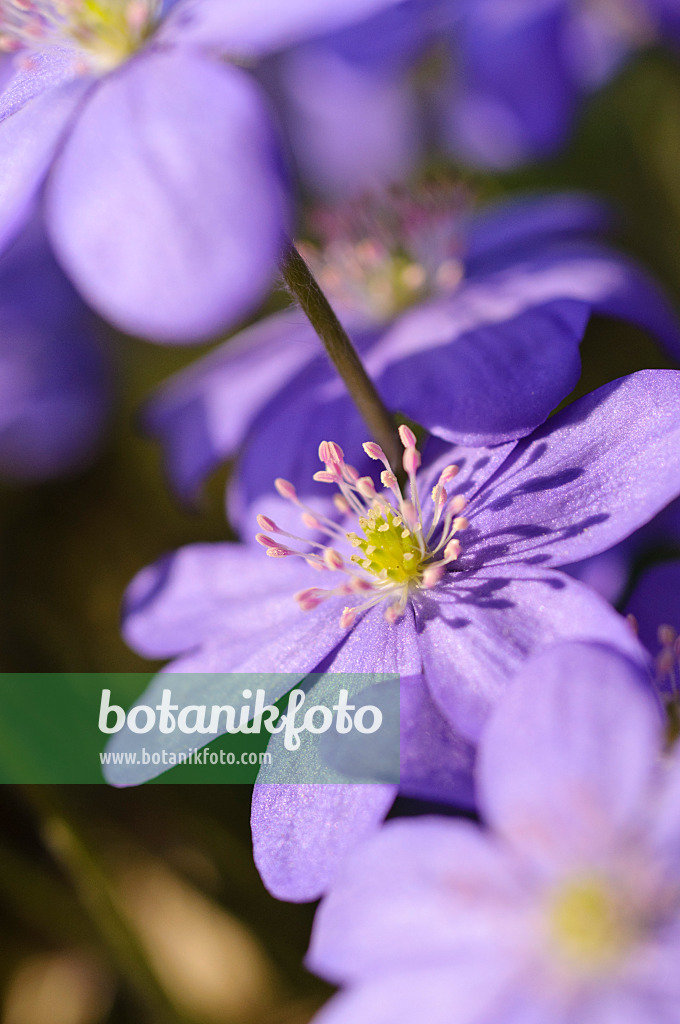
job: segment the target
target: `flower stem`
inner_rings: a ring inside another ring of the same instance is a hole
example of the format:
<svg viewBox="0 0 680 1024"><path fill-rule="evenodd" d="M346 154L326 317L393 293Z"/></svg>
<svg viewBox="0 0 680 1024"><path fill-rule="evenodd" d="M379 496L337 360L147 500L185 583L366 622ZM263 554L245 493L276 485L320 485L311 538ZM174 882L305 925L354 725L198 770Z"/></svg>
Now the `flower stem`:
<svg viewBox="0 0 680 1024"><path fill-rule="evenodd" d="M297 301L324 345L327 353L338 373L344 382L351 397L373 438L382 448L391 464L399 467L401 458L401 448L395 423L364 367L351 341L307 264L291 241L281 261L281 269L287 287Z"/></svg>

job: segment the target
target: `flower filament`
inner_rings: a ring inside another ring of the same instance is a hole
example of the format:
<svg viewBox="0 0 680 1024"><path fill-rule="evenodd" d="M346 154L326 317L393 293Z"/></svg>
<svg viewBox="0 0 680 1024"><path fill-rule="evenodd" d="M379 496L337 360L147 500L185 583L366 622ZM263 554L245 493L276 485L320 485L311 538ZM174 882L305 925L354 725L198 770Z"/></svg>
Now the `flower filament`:
<svg viewBox="0 0 680 1024"><path fill-rule="evenodd" d="M409 496L405 497L395 474L379 445L368 441L363 446L367 456L385 465L380 477L385 491L379 492L370 476L361 477L356 469L345 462L343 450L334 442L321 442L318 455L325 468L314 475L314 480L338 486L339 492L334 498L335 507L346 517L355 519L359 529L349 531L305 505L290 482L278 478L276 485L279 494L301 509L302 522L307 528L327 535L328 542L309 541L283 530L267 516L258 515L258 525L267 532L258 534L256 538L270 557L301 556L316 570L342 572L348 578L333 588L310 587L294 595L300 607L307 612L332 596L363 596L363 601L345 607L340 618L342 627L351 628L358 614L379 603L386 601L385 619L392 623L403 616L412 589L430 589L438 583L448 565L459 557L460 541L456 535L467 529L468 521L462 514L467 500L460 494L449 498L446 486L458 474L458 467L449 464L441 473L431 495L432 511L430 525L426 528L416 477L421 462L414 433L403 424L398 432L404 448L403 465L409 484ZM287 539L298 540L312 548L302 551L289 547Z"/></svg>
<svg viewBox="0 0 680 1024"><path fill-rule="evenodd" d="M132 55L144 42L152 30L160 5L160 0L0 0L0 49L10 52L26 51L33 52L54 48L76 47L85 57L88 68L103 71L112 69Z"/></svg>

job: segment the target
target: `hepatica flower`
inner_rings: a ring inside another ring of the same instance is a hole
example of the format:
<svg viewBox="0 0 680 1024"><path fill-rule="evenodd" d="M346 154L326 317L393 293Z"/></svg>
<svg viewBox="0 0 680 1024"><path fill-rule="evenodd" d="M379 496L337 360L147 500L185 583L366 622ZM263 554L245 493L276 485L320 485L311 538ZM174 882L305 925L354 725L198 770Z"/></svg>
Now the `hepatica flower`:
<svg viewBox="0 0 680 1024"><path fill-rule="evenodd" d="M435 1024L515 1024L528 1021L555 1024L636 1024L675 1020L680 999L680 797L680 758L677 751L662 763L662 719L639 668L620 654L600 645L568 644L548 650L526 664L494 714L481 741L476 775L480 808L486 827L434 817L391 822L348 857L317 915L307 964L345 989L315 1018L321 1024L404 1024L419 1019Z"/></svg>
<svg viewBox="0 0 680 1024"><path fill-rule="evenodd" d="M501 169L535 157L546 156L565 143L577 110L587 93L607 81L630 53L673 34L677 42L677 10L674 23L669 9L678 7L673 0L547 0L524 0L508 3L504 0L463 0L450 37L452 56L449 82L441 105L444 133L451 148L472 163Z"/></svg>
<svg viewBox="0 0 680 1024"><path fill-rule="evenodd" d="M360 477L355 468L345 463L343 450L334 442L321 442L318 455L325 467L315 475L320 482L339 485L336 506L344 516L355 515L360 534L314 514L311 508L301 513L304 524L327 535L331 545L312 541L315 550L296 550L289 546L289 539L300 540L281 528L268 516L258 515L258 525L281 539L262 532L256 538L270 557L301 555L310 566L321 571L328 569L346 574L349 580L332 589L309 587L295 596L303 611L313 610L323 601L335 596L361 599L360 605L345 606L340 618L342 627L351 628L360 613L385 601L385 620L393 623L403 616L412 588L432 589L440 582L447 567L459 557L461 545L457 535L468 528L468 520L460 514L466 506L465 496L457 495L449 503L446 487L458 474L459 467L451 464L442 469L432 492L433 511L428 529L424 523L416 473L421 463L414 432L403 424L398 432L404 446L403 467L409 479L410 497L405 499L396 476L379 445L371 441L363 444L369 458L384 464L380 482L393 496L393 501L378 492L370 476ZM275 482L280 495L298 506L297 493L289 481L280 479ZM343 555L332 543L339 541L344 547L348 542L355 553Z"/></svg>
<svg viewBox="0 0 680 1024"><path fill-rule="evenodd" d="M40 192L47 228L58 259L91 304L121 328L165 342L199 339L214 334L239 318L259 301L272 281L288 216L279 154L268 114L257 85L240 65L307 34L342 23L396 0L366 0L278 3L271 0L183 0L163 6L158 0L1 0L0 43L16 55L17 72L0 99L0 243L11 236Z"/></svg>
<svg viewBox="0 0 680 1024"><path fill-rule="evenodd" d="M579 345L592 312L618 317L650 330L678 353L677 324L659 290L633 263L596 241L605 221L601 207L582 197L565 195L525 198L473 213L468 192L456 185L427 188L416 199L397 191L373 204L358 202L320 216L304 252L337 309L388 407L419 423L445 442L492 446L531 433L575 386L580 372ZM149 404L146 428L164 442L168 471L177 490L187 500L194 499L205 475L221 461L241 452L230 490L230 519L249 527L251 510L267 512L262 503L277 475L287 477L306 498L324 490L312 482L318 443L330 437L341 443L363 476L372 465L361 449L367 431L310 328L296 309L270 318L247 330L169 382Z"/></svg>
<svg viewBox="0 0 680 1024"><path fill-rule="evenodd" d="M264 549L236 544L190 546L142 572L129 588L123 629L129 643L147 657L174 657L170 670L187 674L213 672L393 672L423 678L427 698L456 735L474 744L489 712L525 658L538 647L567 638L605 639L639 658L644 657L630 626L601 597L555 568L608 548L651 517L680 491L679 403L680 372L644 371L612 383L572 404L525 440L488 449L451 448L438 463L418 470L418 454L409 430L402 430L408 488L398 493L394 469L384 466L381 483L358 476L333 442L322 445L321 485L339 484L335 521L324 522L313 508L296 507L303 523L287 530L269 516L260 519ZM366 787L350 801L343 792L315 797L310 787L274 787L257 797L254 809L256 856L265 880L280 895L312 899L328 884L343 845L385 814L385 793L372 802ZM304 818L304 852L295 858L290 838ZM199 703L201 680L187 682L186 703ZM289 481L278 481L279 491L295 506L300 499ZM380 467L381 452L369 442L368 461ZM311 531L306 542L287 535L305 528ZM139 775L123 773L116 782L139 781ZM163 681L152 684L160 697Z"/></svg>

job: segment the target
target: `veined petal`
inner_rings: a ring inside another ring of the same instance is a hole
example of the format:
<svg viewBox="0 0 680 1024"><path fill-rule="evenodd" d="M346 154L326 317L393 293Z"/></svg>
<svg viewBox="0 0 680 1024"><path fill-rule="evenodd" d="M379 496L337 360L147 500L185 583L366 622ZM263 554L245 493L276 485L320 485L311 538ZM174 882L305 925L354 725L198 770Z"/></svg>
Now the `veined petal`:
<svg viewBox="0 0 680 1024"><path fill-rule="evenodd" d="M396 796L397 787L386 784L308 784L297 782L290 784L268 783L264 781L256 784L253 796L251 819L255 862L268 890L279 899L297 902L308 902L319 898L328 888L340 863L354 845L366 839L384 819Z"/></svg>
<svg viewBox="0 0 680 1024"><path fill-rule="evenodd" d="M476 571L451 572L432 594L423 593L417 597L416 614L424 670L430 692L456 731L472 739L478 739L489 712L501 697L524 661L543 646L572 639L609 643L643 665L647 657L626 620L596 593L566 575L537 566L518 564L510 566L486 566Z"/></svg>
<svg viewBox="0 0 680 1024"><path fill-rule="evenodd" d="M513 684L496 709L480 741L478 769L479 797L483 815L515 848L521 857L550 872L598 861L644 813L661 746L662 724L660 709L651 692L647 673L615 649L593 644L573 643L554 646L532 657L518 672Z"/></svg>
<svg viewBox="0 0 680 1024"><path fill-rule="evenodd" d="M197 341L213 335L234 323L257 304L273 281L285 225L283 190L270 124L253 83L244 72L185 51L147 51L103 81L84 109L53 169L47 193L47 226L60 261L92 305L122 329L164 342Z"/></svg>
<svg viewBox="0 0 680 1024"><path fill-rule="evenodd" d="M396 785L372 784L347 785L323 784L323 767L319 762L318 745L313 743L304 758L286 753L278 736L269 746L273 753L272 766L261 768L254 798L252 817L254 856L265 885L278 898L296 901L316 900L329 887L341 863L351 849L383 820L396 795ZM323 665L323 673L379 674L384 673L414 674L421 669L411 611L393 627L384 622L382 607L368 612L348 635L340 647ZM320 784L304 785L310 777L320 778Z"/></svg>
<svg viewBox="0 0 680 1024"><path fill-rule="evenodd" d="M590 311L581 303L561 300L538 305L522 302L520 285L512 300L516 311L501 310L506 289L472 285L456 299L416 310L399 320L370 353L366 361L386 401L452 444L492 446L527 434L543 421L576 384L580 374L579 346Z"/></svg>
<svg viewBox="0 0 680 1024"><path fill-rule="evenodd" d="M553 565L569 564L606 550L648 521L680 493L680 371L646 369L608 384L570 405L531 436L518 444L499 473L486 484L469 509L471 527L466 546L471 557L479 556L484 546L484 561Z"/></svg>
<svg viewBox="0 0 680 1024"><path fill-rule="evenodd" d="M148 658L163 658L192 652L213 640L228 647L243 643L255 653L254 635L277 629L284 635L285 625L292 618L309 621L310 617L301 612L293 599L293 593L319 579L299 558L267 559L262 548L248 548L238 544L190 544L142 570L131 583L126 594L123 618L123 634L129 645ZM285 671L284 663L266 671Z"/></svg>

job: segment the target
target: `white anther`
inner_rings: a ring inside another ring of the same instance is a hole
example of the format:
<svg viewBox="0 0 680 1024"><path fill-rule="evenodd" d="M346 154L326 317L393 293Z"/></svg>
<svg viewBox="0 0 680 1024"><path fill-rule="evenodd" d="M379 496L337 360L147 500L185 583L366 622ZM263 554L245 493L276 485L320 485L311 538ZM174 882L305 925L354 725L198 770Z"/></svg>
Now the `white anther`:
<svg viewBox="0 0 680 1024"><path fill-rule="evenodd" d="M440 566L429 566L424 570L422 578L422 585L424 589L432 589L441 579L444 573L444 567L439 565Z"/></svg>
<svg viewBox="0 0 680 1024"><path fill-rule="evenodd" d="M422 461L419 451L414 447L407 447L404 452L402 461L404 470L408 476L413 476L420 467Z"/></svg>
<svg viewBox="0 0 680 1024"><path fill-rule="evenodd" d="M371 499L375 498L376 494L375 485L370 477L365 476L359 478L356 482L356 486L359 492L364 498Z"/></svg>
<svg viewBox="0 0 680 1024"><path fill-rule="evenodd" d="M280 529L272 519L262 514L257 514L257 522L261 529L273 532L281 532Z"/></svg>
<svg viewBox="0 0 680 1024"><path fill-rule="evenodd" d="M452 539L446 546L443 553L445 560L449 561L456 560L459 556L461 548L460 541L456 539Z"/></svg>
<svg viewBox="0 0 680 1024"><path fill-rule="evenodd" d="M416 446L417 440L413 431L406 425L402 424L398 429L399 436L404 448L412 448Z"/></svg>
<svg viewBox="0 0 680 1024"><path fill-rule="evenodd" d="M340 618L340 625L344 630L352 627L356 619L357 609L352 607L345 607Z"/></svg>
<svg viewBox="0 0 680 1024"><path fill-rule="evenodd" d="M280 495L287 500L297 502L297 493L293 484L282 478L277 478L274 483L277 490Z"/></svg>
<svg viewBox="0 0 680 1024"><path fill-rule="evenodd" d="M324 561L330 570L341 570L344 564L344 560L338 551L330 547L324 549L323 556Z"/></svg>
<svg viewBox="0 0 680 1024"><path fill-rule="evenodd" d="M386 458L382 449L376 442L363 442L363 448L366 454L372 459L379 461L386 461Z"/></svg>

